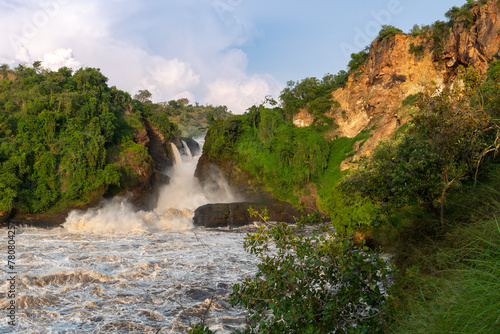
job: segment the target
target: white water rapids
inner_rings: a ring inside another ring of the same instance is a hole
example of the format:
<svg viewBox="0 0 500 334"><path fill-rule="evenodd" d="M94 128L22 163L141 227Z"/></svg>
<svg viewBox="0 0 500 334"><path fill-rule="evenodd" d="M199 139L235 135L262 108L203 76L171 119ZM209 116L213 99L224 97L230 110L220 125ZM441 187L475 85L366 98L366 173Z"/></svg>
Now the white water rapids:
<svg viewBox="0 0 500 334"><path fill-rule="evenodd" d="M229 306L228 295L232 290L232 285L255 271L256 257L244 252L242 244L247 230L206 230L202 228L193 229L191 224L192 212L196 207L208 203L213 194L206 195L193 178L195 159L183 156L182 163L176 165L171 174L171 182L162 192L156 209L151 212L135 212L126 200L116 199L88 212L73 212L62 227L47 229L28 227L18 227L16 237L16 282L17 326L13 328L7 324L8 282L4 279L0 284L0 308L3 313L0 319L0 333L157 333L184 333L204 317L208 325L219 333L231 332L245 323L243 311ZM232 200L226 184L219 187L218 199L223 202ZM7 240L7 228L0 229L3 240ZM6 266L1 266L2 278L7 276Z"/></svg>

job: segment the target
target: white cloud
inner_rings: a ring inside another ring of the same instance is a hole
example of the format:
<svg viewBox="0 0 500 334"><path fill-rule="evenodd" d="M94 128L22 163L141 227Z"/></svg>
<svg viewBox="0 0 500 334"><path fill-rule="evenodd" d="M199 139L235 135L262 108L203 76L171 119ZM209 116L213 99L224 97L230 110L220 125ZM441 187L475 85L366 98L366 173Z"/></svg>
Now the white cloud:
<svg viewBox="0 0 500 334"><path fill-rule="evenodd" d="M194 73L190 65L177 59L169 60L156 56L143 55L142 59L147 65L141 79L132 89L135 92L143 89L147 89L152 93L155 100L166 101L185 97L194 100L194 94L187 89L194 89L200 81L200 76Z"/></svg>
<svg viewBox="0 0 500 334"><path fill-rule="evenodd" d="M109 83L133 95L142 89L148 89L153 95L153 101L165 101L185 97L194 102L227 105L234 113L242 113L253 104L261 102L266 95L275 95L281 86L271 75L254 75L248 72L248 58L240 47L253 38L253 24L243 17L240 2L227 2L232 4L221 16L213 1L199 0L189 2L118 0L103 1L93 0L48 0L44 2L25 0L6 7L0 1L0 30L5 32L0 38L0 60L11 64L22 63L30 64L36 60L42 60L42 66L55 70L65 65L74 69L83 66L100 68L103 74L109 78Z"/></svg>
<svg viewBox="0 0 500 334"><path fill-rule="evenodd" d="M263 102L267 95L276 96L278 95L283 86L271 76L267 75L254 75L240 79L218 79L209 85L209 90L204 103L219 104L224 104L231 110L236 113L241 113L253 105Z"/></svg>
<svg viewBox="0 0 500 334"><path fill-rule="evenodd" d="M71 49L57 49L55 52L48 53L43 56L42 66L55 71L62 67L66 67L71 68L75 70L81 67L83 65L79 61L75 60Z"/></svg>
<svg viewBox="0 0 500 334"><path fill-rule="evenodd" d="M16 50L14 58L18 61L22 63L31 63L31 56L29 51L25 46L21 45L20 44Z"/></svg>

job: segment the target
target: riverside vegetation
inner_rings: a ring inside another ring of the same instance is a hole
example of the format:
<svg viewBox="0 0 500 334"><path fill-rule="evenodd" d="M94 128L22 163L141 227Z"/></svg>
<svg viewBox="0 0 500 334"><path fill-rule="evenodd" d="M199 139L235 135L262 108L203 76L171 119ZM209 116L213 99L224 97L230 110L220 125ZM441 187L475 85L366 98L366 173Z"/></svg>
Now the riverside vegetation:
<svg viewBox="0 0 500 334"><path fill-rule="evenodd" d="M355 74L368 59L368 48L352 56L348 72L289 83L280 96L281 106L269 99L270 108L263 105L253 106L246 114L212 122L206 139L205 153L214 159L235 161L239 168L247 171L277 197L304 208L311 203L307 199L314 195L318 210L331 218L332 224L309 235L303 233L301 222L296 227L272 225L248 236L245 247L261 259L257 275L234 287L232 302L249 310L247 333L320 333L331 332L364 333L464 333L495 332L500 325L500 294L499 265L500 226L498 220L500 205L500 162L497 157L500 143L500 60L491 62L485 75L473 68L460 68L460 78L463 85L439 86L433 83L422 93L410 96L403 102L404 124L392 137L380 143L371 156L358 162L358 167L341 173L339 165L370 137L370 130L361 131L355 138L327 138L326 134L336 127L331 116L342 111L330 93L345 84L348 77ZM439 61L445 40L456 23L471 28L471 10L485 5L488 1L468 1L462 8L454 7L446 15L448 22L439 21L431 26L413 27L411 34L430 39L435 59ZM387 284L388 265L377 260L377 251L389 252L396 267L392 273L394 283L385 294L375 288ZM303 128L295 127L291 121L294 114L305 109L314 117L313 125ZM377 39L389 39L402 31L387 25ZM354 314L368 299L372 312ZM414 44L409 50L418 60L423 47ZM360 234L371 236L370 249L356 237ZM361 280L354 279L340 268L349 268L360 275ZM191 332L211 332L202 323ZM372 265L371 269L359 268L359 264ZM267 252L270 244L275 247L271 253Z"/></svg>

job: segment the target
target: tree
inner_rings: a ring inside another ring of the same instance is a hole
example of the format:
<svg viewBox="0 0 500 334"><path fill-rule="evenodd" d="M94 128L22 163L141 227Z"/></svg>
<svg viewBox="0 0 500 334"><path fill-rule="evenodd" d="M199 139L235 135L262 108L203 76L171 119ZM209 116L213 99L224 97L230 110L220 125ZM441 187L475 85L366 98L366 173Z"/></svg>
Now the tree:
<svg viewBox="0 0 500 334"><path fill-rule="evenodd" d="M182 106L183 107L187 107L189 104L189 99L185 98L182 98L177 100L178 104Z"/></svg>
<svg viewBox="0 0 500 334"><path fill-rule="evenodd" d="M42 62L40 61L35 61L33 64L33 70L36 72L34 73L39 73L42 68Z"/></svg>
<svg viewBox="0 0 500 334"><path fill-rule="evenodd" d="M368 45L367 47L358 53L355 53L351 54L351 59L348 64L349 72L351 73L355 72L358 68L368 61L369 57L369 52L370 48Z"/></svg>
<svg viewBox="0 0 500 334"><path fill-rule="evenodd" d="M4 77L5 76L6 76L9 69L9 65L7 64L3 64L1 65L0 66L0 71Z"/></svg>
<svg viewBox="0 0 500 334"><path fill-rule="evenodd" d="M135 95L134 98L142 103L151 103L151 99L152 95L148 90L139 90L138 94Z"/></svg>

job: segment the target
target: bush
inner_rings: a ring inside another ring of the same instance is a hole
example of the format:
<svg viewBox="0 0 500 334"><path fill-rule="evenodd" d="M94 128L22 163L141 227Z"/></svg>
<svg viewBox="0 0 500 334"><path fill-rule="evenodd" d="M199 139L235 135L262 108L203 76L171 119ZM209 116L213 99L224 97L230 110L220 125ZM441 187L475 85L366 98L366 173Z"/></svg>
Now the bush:
<svg viewBox="0 0 500 334"><path fill-rule="evenodd" d="M358 53L355 53L351 54L351 59L348 64L349 72L349 73L353 73L364 64L368 61L369 57L369 47L366 47L366 48Z"/></svg>
<svg viewBox="0 0 500 334"><path fill-rule="evenodd" d="M309 112L313 114L317 118L324 120L323 114L330 110L334 102L332 98L331 93L339 88L345 87L348 79L349 73L341 70L336 75L326 74L321 81L314 77L304 79L296 82L292 81L287 81L287 87L281 92L280 97L283 109L290 118L301 110L299 109L307 108Z"/></svg>
<svg viewBox="0 0 500 334"><path fill-rule="evenodd" d="M373 333L382 332L383 326L382 318L385 306L384 296L389 270L386 262L375 253L354 245L351 240L339 237L332 228L325 227L315 230L311 237L301 234L299 228L279 224L268 229L260 228L259 232L248 236L245 241L244 246L247 251L259 257L258 271L255 277L246 279L240 284L234 285L230 300L232 305L240 305L249 311L248 318L249 326L245 332L252 333L327 333L335 331Z"/></svg>
<svg viewBox="0 0 500 334"><path fill-rule="evenodd" d="M403 32L402 30L391 25L383 25L381 29L377 38L382 41L391 37L397 34L402 34Z"/></svg>
<svg viewBox="0 0 500 334"><path fill-rule="evenodd" d="M422 25L420 26L416 24L417 25L414 25L410 31L410 34L414 37L427 35L430 31L431 33L431 27L428 25Z"/></svg>
<svg viewBox="0 0 500 334"><path fill-rule="evenodd" d="M422 58L424 54L424 49L422 44L414 45L416 44L412 43L410 45L409 51L412 55L413 53L417 59L417 60Z"/></svg>

